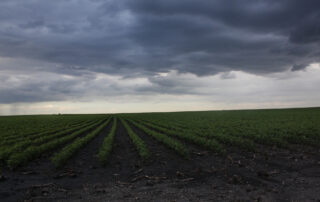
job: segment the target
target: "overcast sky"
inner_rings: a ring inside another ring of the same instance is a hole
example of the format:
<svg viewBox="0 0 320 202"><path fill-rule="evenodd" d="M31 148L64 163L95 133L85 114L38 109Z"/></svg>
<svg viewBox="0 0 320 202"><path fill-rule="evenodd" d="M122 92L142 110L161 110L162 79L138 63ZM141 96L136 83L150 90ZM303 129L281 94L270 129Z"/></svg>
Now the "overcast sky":
<svg viewBox="0 0 320 202"><path fill-rule="evenodd" d="M309 107L320 105L320 0L227 0L163 0L159 1L137 0L0 0L0 114L77 113L101 113L163 111L206 110L256 108Z"/></svg>

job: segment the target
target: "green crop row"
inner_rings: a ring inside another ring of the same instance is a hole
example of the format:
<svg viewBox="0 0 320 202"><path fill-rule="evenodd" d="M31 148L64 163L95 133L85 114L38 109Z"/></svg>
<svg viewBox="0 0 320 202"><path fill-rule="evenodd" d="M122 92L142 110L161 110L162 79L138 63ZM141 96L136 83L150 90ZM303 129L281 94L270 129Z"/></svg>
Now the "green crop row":
<svg viewBox="0 0 320 202"><path fill-rule="evenodd" d="M114 138L117 126L117 120L115 117L114 120L113 125L109 134L105 137L102 145L99 150L98 155L99 160L102 165L103 165L107 164L109 157L110 154L112 150L112 146L114 141Z"/></svg>
<svg viewBox="0 0 320 202"><path fill-rule="evenodd" d="M152 130L146 127L141 124L130 119L128 119L128 121L146 133L150 135L158 141L162 143L175 151L182 156L187 157L189 156L189 152L185 145L181 143L181 142L166 135Z"/></svg>
<svg viewBox="0 0 320 202"><path fill-rule="evenodd" d="M18 133L11 135L4 136L3 135L2 140L9 141L13 141L22 138L31 137L29 136L35 135L41 133L48 133L57 129L57 128L61 128L68 127L73 124L77 124L79 122L64 122L57 124L58 123L52 124L54 123L50 123L50 126L36 128L34 131L27 133L29 132Z"/></svg>
<svg viewBox="0 0 320 202"><path fill-rule="evenodd" d="M18 143L11 146L8 146L0 150L0 162L2 162L8 159L10 155L14 154L15 153L20 152L27 149L28 147L32 145L36 146L50 141L54 139L59 138L63 136L73 132L82 128L84 128L90 125L92 125L92 123L91 123L80 126L74 127L75 128L66 129L55 134L53 134L45 135L33 140L28 139L24 141L18 142Z"/></svg>
<svg viewBox="0 0 320 202"><path fill-rule="evenodd" d="M216 141L213 139L207 139L197 135L196 134L186 130L182 131L173 130L158 126L149 122L143 122L142 124L147 126L151 128L166 134L168 135L175 136L179 138L183 139L191 143L196 144L212 151L220 153L225 153L225 151L221 145Z"/></svg>
<svg viewBox="0 0 320 202"><path fill-rule="evenodd" d="M30 161L42 155L43 153L51 151L68 142L72 140L78 136L83 134L96 127L101 124L102 121L99 121L98 123L88 126L77 131L71 134L54 140L41 145L33 146L28 147L25 151L13 154L10 157L7 161L7 164L9 168L13 169L26 164Z"/></svg>
<svg viewBox="0 0 320 202"><path fill-rule="evenodd" d="M288 148L288 143L284 140L283 136L277 135L279 136L274 136L269 134L261 133L256 133L253 131L246 131L246 133L240 133L236 130L232 130L232 127L226 127L225 130L218 131L209 124L206 126L199 127L200 123L197 127L190 123L188 127L181 127L180 124L175 123L176 120L171 122L167 121L160 121L150 120L146 123L151 123L157 126L178 131L185 133L192 133L197 135L203 137L211 139L215 139L220 142L227 145L236 147L250 151L255 151L256 147L255 142L262 144L271 145L275 145L279 147ZM206 122L205 120L201 120L202 125Z"/></svg>
<svg viewBox="0 0 320 202"><path fill-rule="evenodd" d="M194 136L202 137L207 138L210 140L214 139L226 145L238 147L238 148L250 151L255 151L256 147L255 143L252 140L240 137L227 134L217 133L213 131L209 130L189 129L187 129L179 128L178 127L174 129L177 131L169 131L174 134L176 133L187 134L191 134Z"/></svg>
<svg viewBox="0 0 320 202"><path fill-rule="evenodd" d="M1 146L6 145L4 146L9 146L13 144L16 144L22 142L26 140L32 140L36 139L40 137L46 136L51 134L55 134L68 129L71 128L82 127L80 126L88 125L91 123L98 121L96 120L86 120L88 121L83 121L79 123L73 124L69 124L62 127L60 127L56 126L54 129L43 131L43 132L26 135L17 135L14 137L9 138L5 139L1 142Z"/></svg>
<svg viewBox="0 0 320 202"><path fill-rule="evenodd" d="M185 129L193 131L197 131L197 134L209 138L216 138L214 136L224 142L234 136L232 142L239 142L237 147L241 147L241 139L261 144L286 148L294 148L289 143L308 145L318 147L320 144L320 127L318 127L320 120L319 116L320 108L311 108L309 109L292 109L270 110L257 110L225 111L189 112L167 113L126 114L126 118L131 117L137 120L145 120L161 126L175 130L178 129ZM228 139L224 138L228 135Z"/></svg>
<svg viewBox="0 0 320 202"><path fill-rule="evenodd" d="M239 133L236 131L228 130L233 132L228 132L225 130L220 131L216 131L215 129L210 126L206 127L200 128L192 128L186 129L200 136L208 138L213 138L227 145L232 146L238 147L238 148L250 151L254 151L256 150L256 146L255 142L261 144L271 145L275 145L279 147L287 148L288 146L287 142L281 137L275 137L271 135L267 135L263 133L255 133L252 131L247 131L247 133Z"/></svg>
<svg viewBox="0 0 320 202"><path fill-rule="evenodd" d="M172 121L168 122L168 121L161 120L163 121L155 120L157 121L150 119L151 120L145 119L140 119L137 117L133 117L133 119L138 121L140 122L153 124L153 125L166 128L169 129L174 130L183 129L181 130L187 129L187 127Z"/></svg>
<svg viewBox="0 0 320 202"><path fill-rule="evenodd" d="M64 165L68 159L69 159L78 151L88 143L94 139L100 132L103 128L107 126L107 125L110 121L110 119L104 123L88 134L84 137L80 138L77 138L73 143L68 145L65 147L59 152L55 153L51 159L52 163L56 166L54 167L60 167Z"/></svg>
<svg viewBox="0 0 320 202"><path fill-rule="evenodd" d="M92 120L102 119L109 115L82 115L39 115L17 116L0 116L0 144L5 140L14 139L24 137L24 138L32 135L54 130L58 128L62 128L71 127L75 124L78 124L85 121Z"/></svg>
<svg viewBox="0 0 320 202"><path fill-rule="evenodd" d="M133 132L129 125L128 125L124 119L120 118L121 121L125 128L126 128L127 132L136 148L140 156L145 160L149 159L150 155L150 154L149 150L144 142L137 134Z"/></svg>

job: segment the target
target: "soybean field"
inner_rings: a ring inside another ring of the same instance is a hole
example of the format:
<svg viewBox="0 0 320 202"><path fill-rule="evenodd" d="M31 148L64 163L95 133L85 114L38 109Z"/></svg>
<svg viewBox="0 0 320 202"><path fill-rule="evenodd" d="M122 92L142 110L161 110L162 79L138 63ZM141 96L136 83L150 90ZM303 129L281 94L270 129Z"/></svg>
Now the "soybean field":
<svg viewBox="0 0 320 202"><path fill-rule="evenodd" d="M207 183L216 187L214 191L227 198L225 190L217 188L236 186L246 194L243 199L254 200L264 191L264 195L279 200L288 195L292 196L297 192L309 194L307 199L317 199L319 192L314 191L310 194L309 186L315 186L320 183L320 108L297 109L241 110L161 113L145 113L78 115L51 115L5 116L0 117L0 196L7 200L38 199L54 196L55 198L81 195L85 183L88 190L87 199L99 199L99 186L106 187L109 182L126 188L134 186L157 186L168 183L184 186L200 183ZM122 197L122 191L114 190L116 197ZM138 199L144 199L140 192L136 192ZM279 196L279 189L287 194ZM310 183L303 184L303 180Z"/></svg>

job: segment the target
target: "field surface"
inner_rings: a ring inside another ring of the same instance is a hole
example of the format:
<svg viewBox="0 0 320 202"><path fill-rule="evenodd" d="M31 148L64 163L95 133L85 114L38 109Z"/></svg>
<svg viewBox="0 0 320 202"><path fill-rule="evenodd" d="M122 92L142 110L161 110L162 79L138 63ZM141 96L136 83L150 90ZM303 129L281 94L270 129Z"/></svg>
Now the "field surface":
<svg viewBox="0 0 320 202"><path fill-rule="evenodd" d="M235 201L320 201L320 108L301 109L217 111L191 112L119 114L6 116L0 117L0 201Z"/></svg>

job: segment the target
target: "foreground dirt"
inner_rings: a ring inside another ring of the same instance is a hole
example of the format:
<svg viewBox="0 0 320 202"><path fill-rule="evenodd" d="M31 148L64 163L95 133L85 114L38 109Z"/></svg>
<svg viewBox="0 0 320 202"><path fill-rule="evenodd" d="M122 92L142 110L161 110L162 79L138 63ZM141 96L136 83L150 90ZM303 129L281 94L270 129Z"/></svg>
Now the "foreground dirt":
<svg viewBox="0 0 320 202"><path fill-rule="evenodd" d="M240 151L236 149L230 150L228 156L218 156L213 153L203 150L193 145L187 144L191 152L190 159L184 159L139 130L133 127L134 131L146 142L152 154L151 160L147 162L142 162L121 123L119 123L115 138L115 142L109 165L101 167L98 162L96 154L104 138L112 126L107 127L89 144L84 148L60 170L55 169L48 159L50 155L45 156L16 171L2 170L0 178L0 201L145 201L320 201L320 149L294 146L292 151L261 146L258 152L253 153Z"/></svg>

